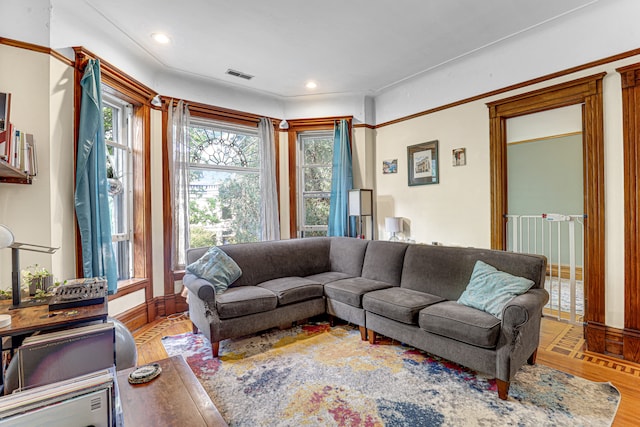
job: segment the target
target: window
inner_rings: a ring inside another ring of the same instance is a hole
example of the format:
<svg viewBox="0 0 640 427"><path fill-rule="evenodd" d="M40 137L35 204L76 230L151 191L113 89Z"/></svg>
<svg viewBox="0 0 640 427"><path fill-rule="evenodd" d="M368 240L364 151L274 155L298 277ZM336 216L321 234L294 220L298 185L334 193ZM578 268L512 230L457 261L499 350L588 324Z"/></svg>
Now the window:
<svg viewBox="0 0 640 427"><path fill-rule="evenodd" d="M132 247L133 235L133 186L132 178L133 174L132 127L132 117L133 109L131 105L103 91L103 111L105 139L107 151L107 174L113 248L117 266L118 280L124 280L133 277L133 251Z"/></svg>
<svg viewBox="0 0 640 427"><path fill-rule="evenodd" d="M232 243L253 242L260 240L260 140L256 128L227 124L201 119L192 119L189 126L190 148L189 181L189 219L190 247L197 247Z"/></svg>
<svg viewBox="0 0 640 427"><path fill-rule="evenodd" d="M298 134L298 189L298 232L300 237L327 236L331 188L333 152L333 132L325 131L317 131L315 132L302 132Z"/></svg>

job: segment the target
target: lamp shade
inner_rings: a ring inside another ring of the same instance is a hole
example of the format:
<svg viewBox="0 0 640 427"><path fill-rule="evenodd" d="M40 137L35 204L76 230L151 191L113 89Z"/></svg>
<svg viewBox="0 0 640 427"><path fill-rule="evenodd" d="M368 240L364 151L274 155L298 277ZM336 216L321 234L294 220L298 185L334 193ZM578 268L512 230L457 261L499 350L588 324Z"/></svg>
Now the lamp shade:
<svg viewBox="0 0 640 427"><path fill-rule="evenodd" d="M9 247L10 246L14 243L14 236L10 229L4 225L0 224L0 249Z"/></svg>
<svg viewBox="0 0 640 427"><path fill-rule="evenodd" d="M402 232L403 227L402 224L402 217L386 217L385 220L385 228L387 232L392 233Z"/></svg>
<svg viewBox="0 0 640 427"><path fill-rule="evenodd" d="M373 190L369 189L354 189L348 191L348 206L349 216L369 216L373 215L373 200L372 196Z"/></svg>

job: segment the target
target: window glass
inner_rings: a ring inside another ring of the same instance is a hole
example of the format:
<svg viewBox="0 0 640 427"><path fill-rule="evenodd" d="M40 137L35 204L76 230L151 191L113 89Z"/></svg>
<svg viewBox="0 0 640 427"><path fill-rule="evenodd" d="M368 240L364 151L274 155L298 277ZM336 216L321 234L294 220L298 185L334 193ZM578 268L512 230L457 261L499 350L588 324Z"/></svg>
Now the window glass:
<svg viewBox="0 0 640 427"><path fill-rule="evenodd" d="M103 109L104 129L107 157L107 179L113 248L117 266L118 280L124 280L132 277L133 262L132 237L133 208L132 167L133 156L131 145L132 134L130 129L132 109L130 105L110 95L103 93Z"/></svg>
<svg viewBox="0 0 640 427"><path fill-rule="evenodd" d="M190 124L189 217L190 247L198 247L233 243L254 242L260 240L260 139L255 128L236 127L210 122L201 121Z"/></svg>

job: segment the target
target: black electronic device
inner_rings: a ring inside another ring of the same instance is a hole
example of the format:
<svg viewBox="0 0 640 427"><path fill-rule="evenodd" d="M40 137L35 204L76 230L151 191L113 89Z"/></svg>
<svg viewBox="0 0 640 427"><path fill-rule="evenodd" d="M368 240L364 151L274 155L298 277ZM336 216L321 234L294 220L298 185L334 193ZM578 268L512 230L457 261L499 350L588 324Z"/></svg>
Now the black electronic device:
<svg viewBox="0 0 640 427"><path fill-rule="evenodd" d="M106 280L99 278L93 278L89 279L75 279L55 288L52 296L49 301L49 311L52 311L104 303L107 293L107 285Z"/></svg>

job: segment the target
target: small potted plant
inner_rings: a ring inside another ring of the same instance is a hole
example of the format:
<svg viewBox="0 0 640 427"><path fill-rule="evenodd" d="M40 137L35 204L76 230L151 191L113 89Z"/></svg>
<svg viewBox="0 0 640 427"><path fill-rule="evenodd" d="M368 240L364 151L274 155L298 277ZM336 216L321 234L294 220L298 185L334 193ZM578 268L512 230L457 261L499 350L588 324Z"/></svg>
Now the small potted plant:
<svg viewBox="0 0 640 427"><path fill-rule="evenodd" d="M45 293L53 284L53 276L45 267L40 267L36 264L26 268L26 269L22 271L22 285L29 290L29 295L34 296L39 293Z"/></svg>

